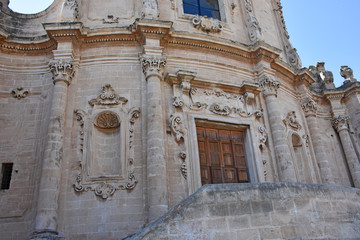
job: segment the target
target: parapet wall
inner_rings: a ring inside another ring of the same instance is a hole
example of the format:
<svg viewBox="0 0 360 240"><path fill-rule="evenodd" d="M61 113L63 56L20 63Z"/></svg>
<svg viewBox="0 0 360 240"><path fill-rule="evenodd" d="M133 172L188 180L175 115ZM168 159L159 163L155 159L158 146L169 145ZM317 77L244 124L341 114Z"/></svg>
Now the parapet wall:
<svg viewBox="0 0 360 240"><path fill-rule="evenodd" d="M170 210L164 215L127 239L242 239L360 239L360 190L353 188L337 186L294 183L261 183L259 184L228 184L206 185Z"/></svg>

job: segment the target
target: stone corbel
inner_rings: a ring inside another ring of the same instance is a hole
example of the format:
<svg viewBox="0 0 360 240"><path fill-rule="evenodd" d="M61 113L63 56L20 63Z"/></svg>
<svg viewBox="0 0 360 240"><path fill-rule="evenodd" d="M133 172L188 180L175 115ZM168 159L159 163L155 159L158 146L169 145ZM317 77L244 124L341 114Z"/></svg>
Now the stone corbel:
<svg viewBox="0 0 360 240"><path fill-rule="evenodd" d="M258 41L263 39L262 35L262 31L259 25L259 23L254 13L254 12L251 0L244 0L246 17L246 25L248 30L248 34L251 42L254 43Z"/></svg>
<svg viewBox="0 0 360 240"><path fill-rule="evenodd" d="M195 79L196 75L196 73L194 72L182 70L179 70L176 74L178 81L179 81L182 93L188 96L190 92L191 86L191 81L193 81Z"/></svg>

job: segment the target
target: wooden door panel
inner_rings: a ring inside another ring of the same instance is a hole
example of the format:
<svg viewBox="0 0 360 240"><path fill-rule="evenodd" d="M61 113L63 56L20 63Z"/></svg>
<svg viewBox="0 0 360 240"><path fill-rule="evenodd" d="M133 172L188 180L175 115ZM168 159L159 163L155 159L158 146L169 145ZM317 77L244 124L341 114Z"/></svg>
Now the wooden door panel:
<svg viewBox="0 0 360 240"><path fill-rule="evenodd" d="M248 182L248 171L245 159L243 139L245 134L241 131L237 131L204 127L197 127L197 131L199 152L201 177L202 184L215 183L225 183Z"/></svg>

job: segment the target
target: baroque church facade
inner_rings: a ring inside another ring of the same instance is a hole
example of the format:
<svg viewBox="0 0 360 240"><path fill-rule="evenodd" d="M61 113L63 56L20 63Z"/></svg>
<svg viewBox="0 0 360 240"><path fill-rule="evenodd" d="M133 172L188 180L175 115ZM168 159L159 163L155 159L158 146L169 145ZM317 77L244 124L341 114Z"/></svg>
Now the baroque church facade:
<svg viewBox="0 0 360 240"><path fill-rule="evenodd" d="M45 10L36 14L19 14L8 8L9 0L0 0L0 153L1 175L0 206L0 235L2 239L293 239L360 239L360 113L360 84L354 77L351 67L342 66L340 71L345 80L341 87L334 87L334 78L322 62L304 69L295 48L291 45L282 12L281 0L56 0Z"/></svg>

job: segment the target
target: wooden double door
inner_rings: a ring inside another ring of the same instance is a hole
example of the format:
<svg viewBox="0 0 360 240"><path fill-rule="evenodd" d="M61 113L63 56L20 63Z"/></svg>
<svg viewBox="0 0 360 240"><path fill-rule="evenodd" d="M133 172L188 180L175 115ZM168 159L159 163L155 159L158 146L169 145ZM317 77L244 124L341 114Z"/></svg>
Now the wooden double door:
<svg viewBox="0 0 360 240"><path fill-rule="evenodd" d="M225 183L244 183L249 182L248 169L245 158L244 139L244 131L238 130L229 130L221 128L197 126L197 134L199 154L200 161L201 179L202 185L206 184Z"/></svg>

